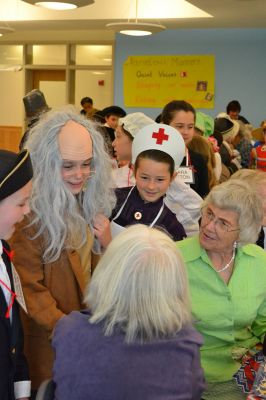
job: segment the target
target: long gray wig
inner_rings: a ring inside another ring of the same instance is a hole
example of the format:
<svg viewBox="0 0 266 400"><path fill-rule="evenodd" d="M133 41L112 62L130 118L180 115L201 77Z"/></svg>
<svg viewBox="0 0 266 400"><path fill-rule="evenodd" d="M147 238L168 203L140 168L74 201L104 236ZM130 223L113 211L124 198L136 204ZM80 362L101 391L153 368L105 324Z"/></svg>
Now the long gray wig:
<svg viewBox="0 0 266 400"><path fill-rule="evenodd" d="M92 229L93 219L97 213L102 213L108 218L115 204L115 197L112 189L111 168L111 161L105 150L102 135L98 132L96 124L80 115L78 111L72 106L67 106L57 111L51 111L43 115L41 119L31 130L25 146L30 152L34 171L32 195L30 201L33 218L30 225L34 225L38 228L34 239L42 234L44 247L43 262L54 262L59 256L64 248L73 249L79 248L86 242L88 224ZM63 182L61 174L62 159L60 155L57 137L63 126L70 120L83 125L91 136L93 148L93 156L91 167L95 172L90 178L82 193L77 196L73 195Z"/></svg>

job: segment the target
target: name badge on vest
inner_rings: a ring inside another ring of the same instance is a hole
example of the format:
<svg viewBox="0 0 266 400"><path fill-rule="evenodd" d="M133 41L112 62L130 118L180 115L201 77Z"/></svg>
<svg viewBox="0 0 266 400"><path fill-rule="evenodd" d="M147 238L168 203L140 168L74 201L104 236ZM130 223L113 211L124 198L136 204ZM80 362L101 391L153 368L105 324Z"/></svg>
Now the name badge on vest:
<svg viewBox="0 0 266 400"><path fill-rule="evenodd" d="M14 267L13 263L11 263L13 279L15 292L16 294L16 299L19 304L22 308L26 314L28 313L23 293L20 279L18 274Z"/></svg>
<svg viewBox="0 0 266 400"><path fill-rule="evenodd" d="M194 184L195 180L194 177L194 173L192 167L184 166L183 167L179 167L177 170L177 174L179 179L183 181L185 183L190 184Z"/></svg>

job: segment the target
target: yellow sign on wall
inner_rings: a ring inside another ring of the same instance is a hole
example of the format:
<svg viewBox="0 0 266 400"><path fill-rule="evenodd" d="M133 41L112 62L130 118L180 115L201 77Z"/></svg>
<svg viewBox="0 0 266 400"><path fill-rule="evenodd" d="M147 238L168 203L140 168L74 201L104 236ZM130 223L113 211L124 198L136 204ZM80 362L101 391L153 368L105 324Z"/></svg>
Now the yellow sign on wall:
<svg viewBox="0 0 266 400"><path fill-rule="evenodd" d="M145 56L129 56L123 66L124 98L125 107L142 107L161 108L173 99L184 100L190 103L196 108L214 108L215 66L215 58L211 55L170 55L166 56L160 55L149 55Z"/></svg>

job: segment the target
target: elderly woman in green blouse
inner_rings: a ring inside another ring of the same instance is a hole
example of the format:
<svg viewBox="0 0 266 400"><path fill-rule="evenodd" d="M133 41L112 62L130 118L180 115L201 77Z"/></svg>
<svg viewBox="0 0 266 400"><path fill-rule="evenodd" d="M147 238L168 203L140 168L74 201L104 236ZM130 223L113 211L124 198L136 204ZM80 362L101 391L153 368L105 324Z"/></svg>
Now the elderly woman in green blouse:
<svg viewBox="0 0 266 400"><path fill-rule="evenodd" d="M237 387L232 378L241 365L241 358L247 351L263 339L266 331L266 253L259 247L252 243L256 242L261 225L263 216L261 199L249 187L245 182L235 179L216 186L212 190L203 202L200 231L198 236L178 242L177 246L181 252L186 263L188 272L192 302L192 311L195 322L195 326L204 338L204 343L201 353L201 359L208 385L208 389L201 398L219 400L242 399L246 398Z"/></svg>

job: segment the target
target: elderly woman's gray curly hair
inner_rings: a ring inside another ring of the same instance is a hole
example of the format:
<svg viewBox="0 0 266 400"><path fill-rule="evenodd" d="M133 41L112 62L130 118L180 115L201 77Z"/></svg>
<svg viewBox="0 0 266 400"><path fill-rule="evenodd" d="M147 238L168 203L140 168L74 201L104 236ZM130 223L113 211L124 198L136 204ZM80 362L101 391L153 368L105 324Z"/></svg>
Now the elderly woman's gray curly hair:
<svg viewBox="0 0 266 400"><path fill-rule="evenodd" d="M30 224L38 227L36 237L43 234L45 251L43 257L43 262L51 262L56 260L64 248L79 248L84 244L87 238L87 224L92 228L94 216L99 212L109 217L115 204L115 197L112 189L111 168L111 161L104 149L103 139L97 128L96 124L80 115L78 111L72 106L67 106L59 110L46 113L32 129L25 144L30 153L34 171L32 195L30 201L33 218ZM61 174L62 160L60 155L57 137L63 126L70 120L82 125L86 128L92 139L93 151L93 156L91 167L95 172L90 178L87 185L79 196L74 196L64 183Z"/></svg>
<svg viewBox="0 0 266 400"><path fill-rule="evenodd" d="M239 247L249 243L255 243L261 228L263 215L262 204L261 200L256 192L245 182L239 179L231 179L217 186L215 186L204 200L202 206L202 208L211 204L221 209L233 211L238 214L239 234L239 238L237 242Z"/></svg>
<svg viewBox="0 0 266 400"><path fill-rule="evenodd" d="M128 227L112 240L94 272L90 283L85 292L85 302L92 312L90 323L103 323L104 335L112 336L118 328L125 332L125 341L131 343L137 340L146 341L175 336L178 331L183 327L191 324L190 302L185 264L174 242L170 237L159 230L139 224Z"/></svg>

